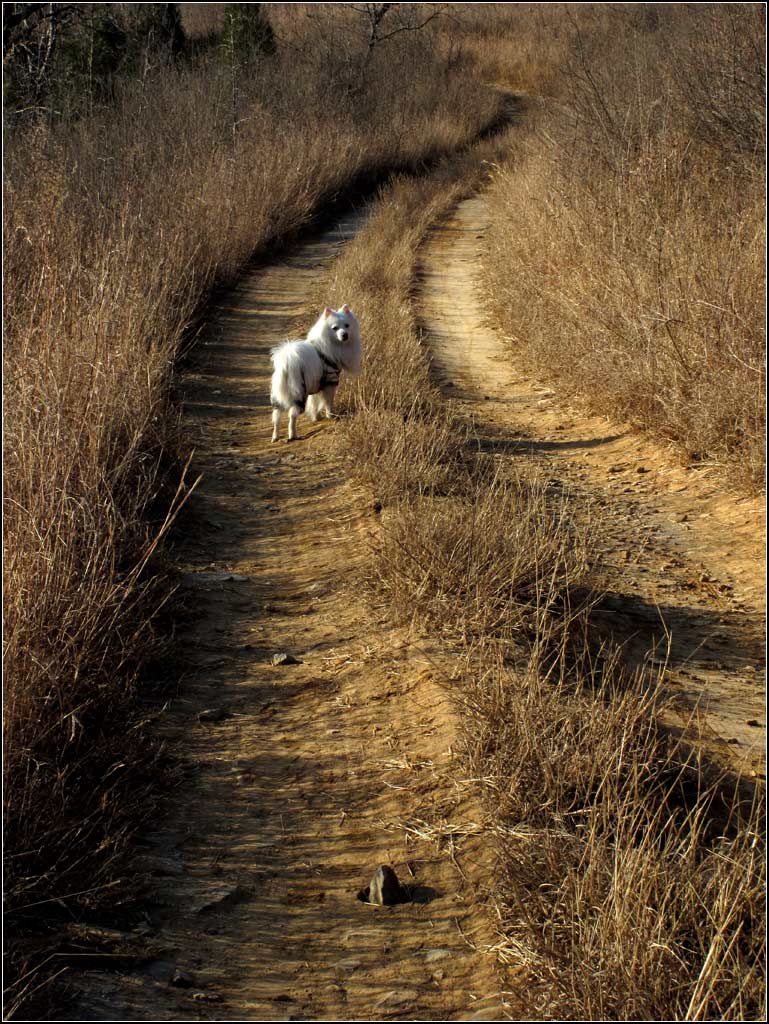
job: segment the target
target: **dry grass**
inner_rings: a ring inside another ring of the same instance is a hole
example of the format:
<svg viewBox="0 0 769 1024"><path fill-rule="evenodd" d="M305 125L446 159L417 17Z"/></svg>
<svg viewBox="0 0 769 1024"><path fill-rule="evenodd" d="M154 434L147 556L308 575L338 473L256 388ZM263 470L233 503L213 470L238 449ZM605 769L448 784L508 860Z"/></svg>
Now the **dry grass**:
<svg viewBox="0 0 769 1024"><path fill-rule="evenodd" d="M542 110L534 134L512 163L499 169L491 194L493 220L484 272L495 323L540 374L583 396L594 410L625 418L677 443L685 458L715 461L741 486L761 487L765 460L765 359L764 306L765 250L764 184L763 11L756 4L679 8L673 5L610 6L568 14L571 54L560 75L560 102Z"/></svg>
<svg viewBox="0 0 769 1024"><path fill-rule="evenodd" d="M553 509L542 487L516 478L508 479L497 468L478 466L469 474L463 466L462 493L444 497L426 496L400 503L396 511L383 517L381 545L377 554L378 589L385 594L396 614L416 621L449 641L497 638L507 644L528 642L536 632L536 624L548 605L551 614L562 599L565 583L575 584L585 574L585 547L566 521L566 508ZM462 445L462 433L453 433L454 445ZM571 535L572 544L565 543L565 534Z"/></svg>
<svg viewBox="0 0 769 1024"><path fill-rule="evenodd" d="M394 167L411 167L467 141L496 115L497 100L486 87L448 70L427 39L411 33L364 59L363 36L347 33L345 60L315 35L245 74L214 59L187 68L149 67L141 80L123 84L115 107L73 123L8 124L5 142L5 683L5 794L6 890L11 925L52 908L78 914L118 898L113 888L130 825L152 808L135 768L152 756L142 741L145 696L137 681L160 652L157 617L169 595L158 545L186 490L178 483L186 452L168 394L181 341L213 286L229 281L252 255L306 223L325 201Z"/></svg>
<svg viewBox="0 0 769 1024"><path fill-rule="evenodd" d="M579 14L577 4L503 3L454 4L450 26L455 30L447 33L456 50L456 59L469 61L476 65L487 80L505 88L534 97L552 96L559 88L559 72L567 57L572 37L572 28L565 13L569 8Z"/></svg>
<svg viewBox="0 0 769 1024"><path fill-rule="evenodd" d="M525 981L531 1012L548 1019L762 1019L764 1003L764 822L760 801L746 808L722 777L709 778L697 754L663 727L665 677L629 676L617 650L595 647L590 634L590 528L575 529L567 502L510 468L504 473L476 448L473 431L432 386L410 299L419 243L430 220L455 201L462 188L446 167L432 180L399 180L383 193L366 227L336 265L323 293L355 298L371 359L349 405L353 415L340 440L356 473L381 505L382 523L367 583L377 603L386 600L393 616L438 639L452 667L451 686L466 719L464 779L475 779L486 812L483 822L395 822L394 826L443 843L481 834L497 853L498 940L490 951ZM472 179L466 158L460 180Z"/></svg>
<svg viewBox="0 0 769 1024"><path fill-rule="evenodd" d="M459 198L473 189L485 169L480 160L491 161L500 151L500 142L493 137L468 155L451 157L434 168L429 179L397 175L380 194L365 227L337 260L326 281L319 282L316 302L342 301L351 295L364 330L365 354L363 373L348 391L347 385L340 394L340 409L360 413L349 421L345 447L356 473L363 476L382 505L410 493L450 493L455 489L462 449L455 432L466 433L431 381L429 360L420 340L414 311L409 301L416 250L433 221ZM393 306L394 296L399 296L397 308Z"/></svg>
<svg viewBox="0 0 769 1024"><path fill-rule="evenodd" d="M552 666L543 680L541 660L534 656L525 670L512 671L499 660L473 653L476 670L471 696L473 726L468 730L471 762L486 784L489 813L506 831L500 844L500 905L503 956L527 966L533 978L548 985L563 1016L574 1019L758 1019L764 998L764 934L762 909L765 893L763 819L759 805L737 812L722 781L709 787L702 780L698 759L668 736L660 725L661 691L647 680L628 678L615 657Z"/></svg>
<svg viewBox="0 0 769 1024"><path fill-rule="evenodd" d="M106 117L6 135L6 778L6 879L11 910L55 903L71 915L95 907L119 872L119 858L145 790L133 768L147 760L136 702L138 674L157 648L155 619L166 594L154 544L183 492L168 484L167 464L178 465L179 444L168 389L181 336L212 285L231 278L250 254L306 222L318 205L357 178L431 159L467 140L494 115L494 101L465 77L471 62L445 30L363 56L360 35L308 18L308 37L282 8L276 28L286 50L247 81L236 69L150 70ZM596 654L583 644L586 550L560 505L533 482L495 475L432 385L409 297L417 247L432 220L478 178L477 157L500 158L492 143L460 164L443 165L428 182L400 178L385 192L360 240L349 247L322 295L354 300L365 329L368 365L347 406L355 413L343 435L352 462L383 508L384 529L370 584L391 597L394 611L427 629L441 621L445 643L461 664L471 773L484 781L489 836L499 848L502 956L522 962L552 989L563 1016L666 1019L760 1019L763 999L763 843L759 811L724 821L689 755L665 738L655 719L660 696L647 681L626 679L610 653ZM576 104L533 147L521 172L535 208L515 200L507 170L497 183L498 261L488 260L507 333L529 346L528 322L575 342L568 358L579 369L601 339L601 355L591 381L608 379L611 364L626 367L604 391L610 397L643 350L662 362L654 386L634 384L638 408L656 391L677 414L653 425L672 432L693 403L680 356L710 381L744 363L753 389L737 387L728 441L681 442L732 460L752 451L763 379L755 348L756 229L754 157L729 139L735 90L721 70L707 116L688 110L703 142L681 144L680 126L642 90L654 78L639 48L636 113L653 132L616 116L627 102L610 84L595 92L581 52L571 78ZM506 81L532 81L532 43L518 34L495 54L524 54ZM658 18L635 6L625 19L639 38L659 43ZM719 154L713 178L702 177L698 166L711 149ZM701 424L723 421L694 392ZM750 138L753 106L745 102L738 138ZM611 16L591 9L584 26Z"/></svg>
<svg viewBox="0 0 769 1024"><path fill-rule="evenodd" d="M342 411L356 409L361 414L348 422L350 466L356 466L382 505L410 490L442 490L450 488L455 453L451 440L453 425L451 414L440 413L440 398L429 378L429 364L417 336L414 315L407 301L402 303L394 316L390 305L392 294L406 295L410 287L410 258L438 209L427 189L420 195L419 180L399 176L381 194L371 216L355 243L347 247L326 281L319 283L318 301L325 303L330 295L340 301L354 295L354 308L363 326L366 347L363 373L351 388L343 387L338 408ZM397 215L405 201L414 217L406 222ZM435 416L442 420L439 429L435 425Z"/></svg>

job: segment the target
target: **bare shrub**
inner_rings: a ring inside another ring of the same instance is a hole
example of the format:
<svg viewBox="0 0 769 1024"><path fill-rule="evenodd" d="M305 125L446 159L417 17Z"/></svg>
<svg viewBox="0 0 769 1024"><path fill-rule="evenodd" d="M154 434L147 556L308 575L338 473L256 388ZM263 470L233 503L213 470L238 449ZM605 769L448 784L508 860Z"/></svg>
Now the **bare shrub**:
<svg viewBox="0 0 769 1024"><path fill-rule="evenodd" d="M760 3L736 4L702 4L696 18L686 18L686 30L673 40L668 60L672 85L676 88L678 101L686 111L690 127L707 143L723 151L733 150L739 153L759 156L765 144L766 121L765 84L765 10Z"/></svg>

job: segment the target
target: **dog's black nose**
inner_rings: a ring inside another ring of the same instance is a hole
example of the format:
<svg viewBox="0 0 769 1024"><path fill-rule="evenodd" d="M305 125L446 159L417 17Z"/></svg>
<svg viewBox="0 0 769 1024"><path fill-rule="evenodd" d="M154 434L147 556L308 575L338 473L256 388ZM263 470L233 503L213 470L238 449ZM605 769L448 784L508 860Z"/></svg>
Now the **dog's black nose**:
<svg viewBox="0 0 769 1024"><path fill-rule="evenodd" d="M347 333L343 331L344 332L340 332L340 339L345 342L348 338L348 334Z"/></svg>

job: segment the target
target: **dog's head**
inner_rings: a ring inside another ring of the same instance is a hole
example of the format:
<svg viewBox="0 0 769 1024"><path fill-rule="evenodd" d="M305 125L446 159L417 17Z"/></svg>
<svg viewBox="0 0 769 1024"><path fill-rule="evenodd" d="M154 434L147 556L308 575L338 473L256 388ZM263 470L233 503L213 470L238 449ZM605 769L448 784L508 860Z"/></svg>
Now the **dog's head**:
<svg viewBox="0 0 769 1024"><path fill-rule="evenodd" d="M322 314L325 320L325 325L337 342L344 343L351 339L356 340L359 334L359 327L357 319L347 303L345 303L340 310L336 311L327 306Z"/></svg>
<svg viewBox="0 0 769 1024"><path fill-rule="evenodd" d="M308 335L308 339L326 351L327 356L353 376L360 372L363 353L363 347L359 322L349 305L345 303L339 310L334 310L329 307L325 308Z"/></svg>

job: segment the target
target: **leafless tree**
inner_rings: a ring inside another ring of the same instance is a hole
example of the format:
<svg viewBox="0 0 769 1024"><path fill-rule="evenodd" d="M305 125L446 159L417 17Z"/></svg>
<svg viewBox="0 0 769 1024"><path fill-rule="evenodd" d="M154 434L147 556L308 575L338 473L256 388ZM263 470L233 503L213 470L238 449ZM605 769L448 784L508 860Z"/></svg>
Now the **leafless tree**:
<svg viewBox="0 0 769 1024"><path fill-rule="evenodd" d="M446 12L449 4L364 3L366 4L349 4L350 8L363 17L367 23L368 35L367 52L369 56L376 46L400 33L418 31Z"/></svg>
<svg viewBox="0 0 769 1024"><path fill-rule="evenodd" d="M37 102L41 96L52 63L60 27L67 20L76 15L78 6L84 5L53 3L3 3L3 57L4 69L12 64L23 70L28 92L33 102Z"/></svg>

